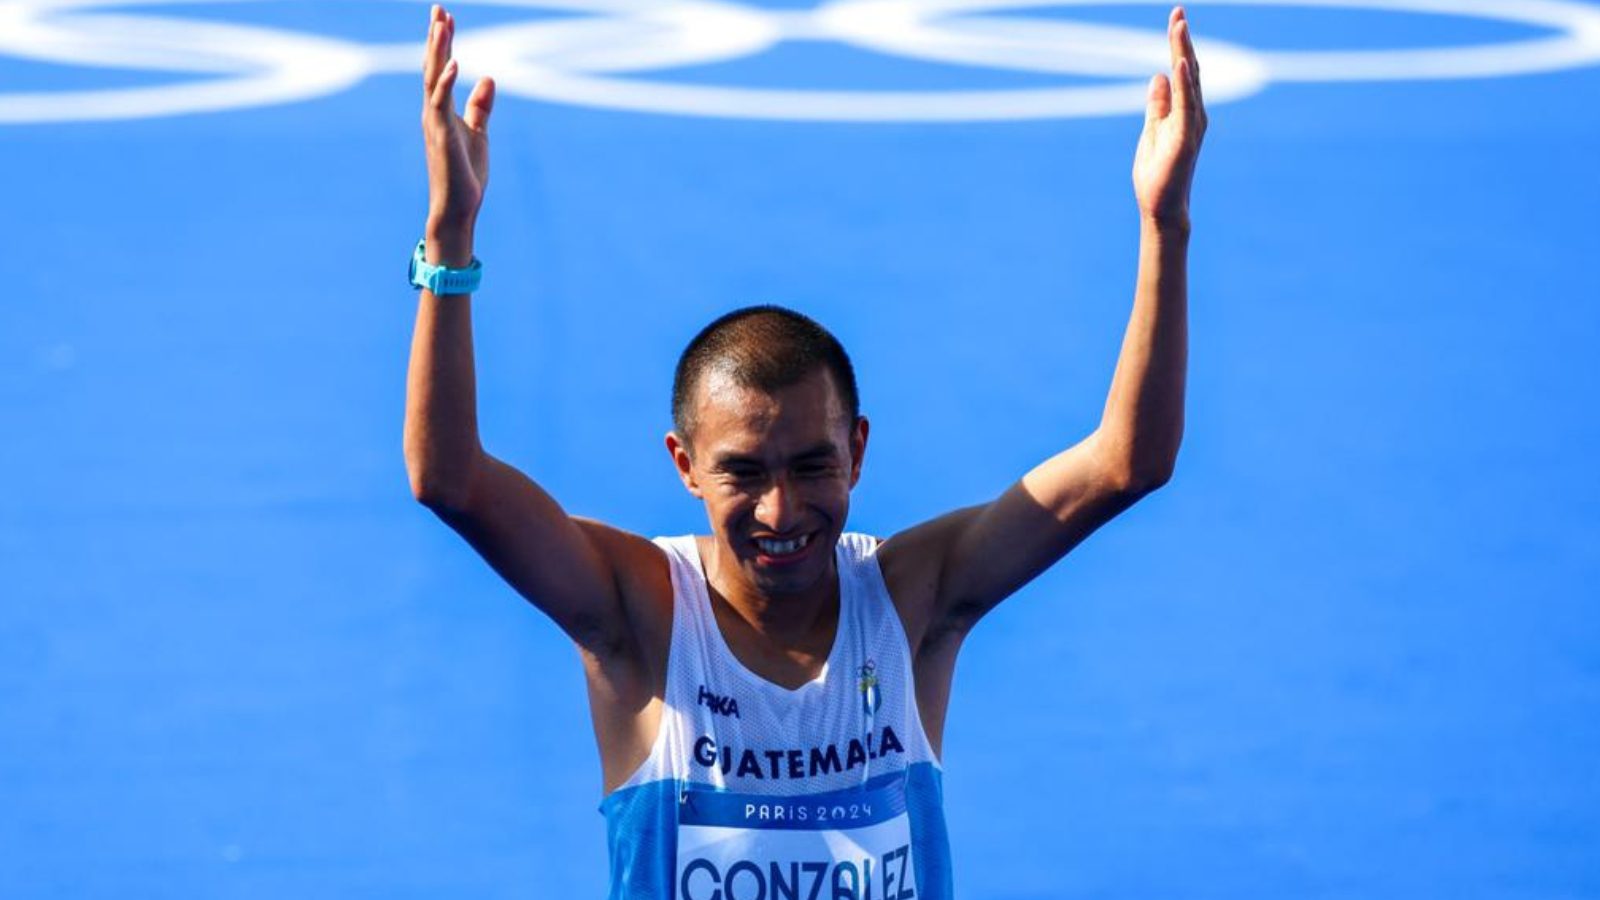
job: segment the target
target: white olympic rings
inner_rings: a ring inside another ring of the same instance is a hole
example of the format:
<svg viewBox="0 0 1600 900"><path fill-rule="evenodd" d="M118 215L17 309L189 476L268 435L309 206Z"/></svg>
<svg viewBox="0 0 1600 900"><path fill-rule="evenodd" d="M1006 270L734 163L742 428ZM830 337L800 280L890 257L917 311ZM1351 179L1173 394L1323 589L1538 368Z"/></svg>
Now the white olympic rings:
<svg viewBox="0 0 1600 900"><path fill-rule="evenodd" d="M991 13L1047 7L1148 5L1167 8L1174 0L829 0L814 9L765 10L725 0L464 0L461 5L487 5L579 14L459 32L455 49L466 79L493 73L502 92L542 100L657 113L743 118L836 121L970 121L1142 113L1148 76L1168 67L1164 32ZM88 90L0 92L0 123L125 119L226 110L311 99L345 90L373 74L419 74L421 44L369 45L257 26L116 12L116 7L146 7L194 0L0 0L0 55L49 64L114 68L192 76L176 83ZM1189 0L1188 6L1300 7L1419 13L1496 20L1549 30L1549 36L1481 45L1394 50L1266 51L1208 38L1198 40L1209 104L1238 100L1276 82L1476 78L1551 71L1600 63L1600 8L1578 0ZM923 91L773 89L654 80L634 76L655 70L738 60L791 40L832 41L862 50L921 61L1047 76L1089 77L1095 81L1026 88ZM267 0L210 0L218 4L259 3Z"/></svg>

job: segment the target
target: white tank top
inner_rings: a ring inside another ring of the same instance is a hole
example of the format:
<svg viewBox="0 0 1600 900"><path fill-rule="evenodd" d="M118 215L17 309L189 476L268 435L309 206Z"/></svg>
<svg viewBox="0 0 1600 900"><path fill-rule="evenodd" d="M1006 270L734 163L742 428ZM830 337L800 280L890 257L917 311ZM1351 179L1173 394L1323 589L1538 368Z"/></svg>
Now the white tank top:
<svg viewBox="0 0 1600 900"><path fill-rule="evenodd" d="M694 536L655 539L670 560L674 598L671 642L661 723L648 759L603 802L612 868L611 897L743 900L799 898L902 900L950 896L948 841L942 813L942 776L917 710L909 646L876 561L877 540L869 535L845 533L835 547L841 604L833 647L819 676L792 691L753 673L732 655L714 617Z"/></svg>

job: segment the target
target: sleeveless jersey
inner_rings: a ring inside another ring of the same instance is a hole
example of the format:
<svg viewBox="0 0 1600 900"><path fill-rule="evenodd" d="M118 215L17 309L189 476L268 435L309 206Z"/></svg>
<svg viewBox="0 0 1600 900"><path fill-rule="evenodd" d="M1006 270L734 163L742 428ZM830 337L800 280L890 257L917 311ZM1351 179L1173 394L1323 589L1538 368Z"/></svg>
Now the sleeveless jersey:
<svg viewBox="0 0 1600 900"><path fill-rule="evenodd" d="M675 898L679 900L945 900L951 896L950 857L942 804L942 772L926 736L916 704L909 645L877 564L875 537L846 532L835 547L841 606L834 644L820 675L792 691L751 672L733 656L715 620L694 536L654 539L671 561L673 620L662 719L650 754L632 776L604 799L600 808L607 821L612 900Z"/></svg>

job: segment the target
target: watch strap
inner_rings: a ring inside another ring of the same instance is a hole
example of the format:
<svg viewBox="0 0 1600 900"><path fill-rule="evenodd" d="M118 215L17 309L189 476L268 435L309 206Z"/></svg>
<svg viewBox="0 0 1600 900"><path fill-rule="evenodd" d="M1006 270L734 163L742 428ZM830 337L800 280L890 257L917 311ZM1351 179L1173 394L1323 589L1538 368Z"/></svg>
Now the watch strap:
<svg viewBox="0 0 1600 900"><path fill-rule="evenodd" d="M462 268L453 268L431 264L426 261L425 252L426 238L418 241L412 255L408 275L410 284L417 290L426 289L438 296L468 294L475 292L478 288L482 278L482 262L474 256L469 266Z"/></svg>

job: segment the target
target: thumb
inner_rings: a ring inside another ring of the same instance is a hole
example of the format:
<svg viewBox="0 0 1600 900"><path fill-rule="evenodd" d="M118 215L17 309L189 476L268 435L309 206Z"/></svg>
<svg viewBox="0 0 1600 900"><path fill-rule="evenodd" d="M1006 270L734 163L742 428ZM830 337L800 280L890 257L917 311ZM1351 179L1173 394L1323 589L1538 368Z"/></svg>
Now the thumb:
<svg viewBox="0 0 1600 900"><path fill-rule="evenodd" d="M1172 85L1165 74L1157 74L1151 80L1147 93L1146 123L1147 127L1165 118L1170 114L1172 107Z"/></svg>
<svg viewBox="0 0 1600 900"><path fill-rule="evenodd" d="M482 132L486 130L493 107L495 95L495 84L492 78L485 77L479 80L468 99L463 117L467 126L475 131Z"/></svg>

